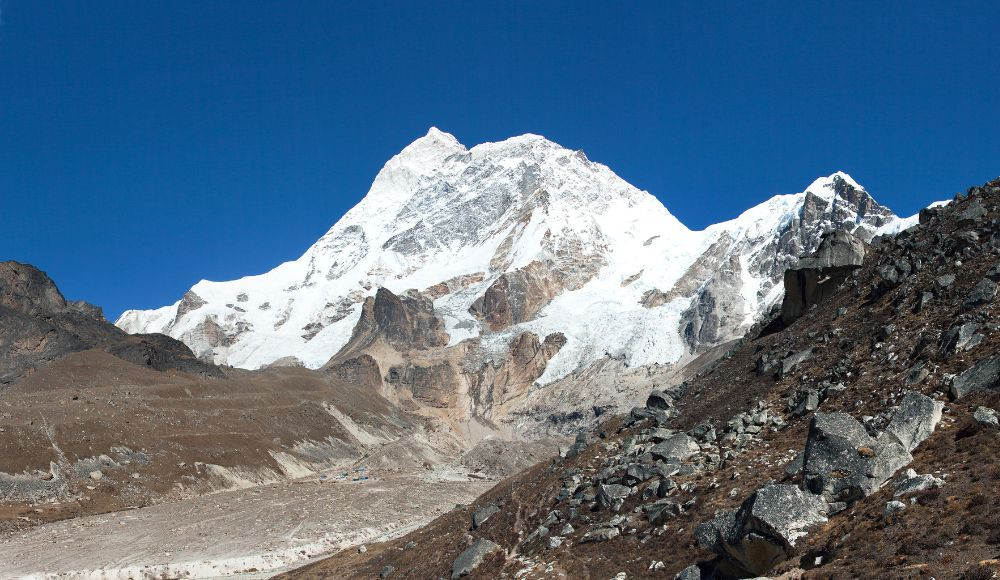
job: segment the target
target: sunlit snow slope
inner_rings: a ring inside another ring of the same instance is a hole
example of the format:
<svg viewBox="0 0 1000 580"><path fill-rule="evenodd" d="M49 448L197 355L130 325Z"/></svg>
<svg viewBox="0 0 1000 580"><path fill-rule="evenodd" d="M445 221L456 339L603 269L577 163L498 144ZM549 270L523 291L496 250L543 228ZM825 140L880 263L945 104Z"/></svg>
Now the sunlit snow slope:
<svg viewBox="0 0 1000 580"><path fill-rule="evenodd" d="M275 363L320 367L347 342L358 319L362 301L382 286L400 295L412 289L434 298L435 312L444 320L452 345L475 336L503 351L513 335L528 329L541 336L562 331L568 340L546 369L539 382L553 381L604 356L624 359L631 365L673 362L702 347L737 336L780 297L780 274L798 255L814 248L824 230L842 225L871 235L900 221L843 172L818 179L801 193L777 196L731 220L697 232L687 229L655 197L628 184L606 167L534 134L467 148L450 135L434 128L390 160L378 174L367 196L300 257L266 273L227 282L200 281L179 302L153 311L126 311L115 324L129 332L163 332L186 342L199 356L238 367L255 368ZM545 293L543 308L502 328L491 327L469 309L503 273L521 272Z"/></svg>

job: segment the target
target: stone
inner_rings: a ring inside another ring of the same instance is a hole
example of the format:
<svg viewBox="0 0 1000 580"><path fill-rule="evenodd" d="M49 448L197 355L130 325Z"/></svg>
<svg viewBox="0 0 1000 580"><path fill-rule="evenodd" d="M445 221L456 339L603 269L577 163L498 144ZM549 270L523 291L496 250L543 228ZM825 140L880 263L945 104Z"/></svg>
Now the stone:
<svg viewBox="0 0 1000 580"><path fill-rule="evenodd" d="M601 484L598 488L597 499L598 503L602 508L616 511L620 510L625 500L631 493L631 488L623 485L611 484Z"/></svg>
<svg viewBox="0 0 1000 580"><path fill-rule="evenodd" d="M790 477L794 477L799 475L803 472L804 460L804 452L798 452L792 460L786 465L784 470L786 475Z"/></svg>
<svg viewBox="0 0 1000 580"><path fill-rule="evenodd" d="M689 458L700 451L700 447L694 439L685 433L678 433L669 437L651 448L650 452L653 456L668 462L679 463Z"/></svg>
<svg viewBox="0 0 1000 580"><path fill-rule="evenodd" d="M567 536L571 534L575 531L572 525L568 523L567 523L560 529L559 533L563 536Z"/></svg>
<svg viewBox="0 0 1000 580"><path fill-rule="evenodd" d="M884 516L890 516L896 514L906 509L906 504L897 500L893 500L886 503L884 510Z"/></svg>
<svg viewBox="0 0 1000 580"><path fill-rule="evenodd" d="M943 407L943 403L916 392L912 391L906 393L899 407L893 415L885 429L885 434L889 434L895 437L902 443L908 452L912 452L919 444L932 434L941 419Z"/></svg>
<svg viewBox="0 0 1000 580"><path fill-rule="evenodd" d="M666 520L681 514L683 510L680 504L666 499L662 499L648 505L642 506L642 509L645 513L650 524L657 525Z"/></svg>
<svg viewBox="0 0 1000 580"><path fill-rule="evenodd" d="M482 562L486 557L493 553L501 550L500 546L489 540L480 537L454 560L452 567L452 573L451 577L453 580L471 574Z"/></svg>
<svg viewBox="0 0 1000 580"><path fill-rule="evenodd" d="M692 565L687 567L682 570L675 576L675 580L701 580L702 575L700 570L697 565Z"/></svg>
<svg viewBox="0 0 1000 580"><path fill-rule="evenodd" d="M955 276L951 273L938 276L935 280L936 286L941 290L949 288L955 281Z"/></svg>
<svg viewBox="0 0 1000 580"><path fill-rule="evenodd" d="M974 390L987 390L996 389L1000 384L1000 356L994 356L980 361L953 379L949 391L952 399L957 400Z"/></svg>
<svg viewBox="0 0 1000 580"><path fill-rule="evenodd" d="M599 542L609 541L620 536L620 531L617 527L611 526L597 528L586 533L580 540L580 543Z"/></svg>
<svg viewBox="0 0 1000 580"><path fill-rule="evenodd" d="M553 549L559 548L562 544L565 538L558 536L550 536L548 539L548 548Z"/></svg>
<svg viewBox="0 0 1000 580"><path fill-rule="evenodd" d="M827 502L822 498L791 485L771 484L760 489L752 495L734 512L722 513L710 522L700 525L696 530L696 539L706 548L731 561L751 575L759 576L765 574L778 564L794 555L796 541L807 534L807 529L826 521Z"/></svg>
<svg viewBox="0 0 1000 580"><path fill-rule="evenodd" d="M979 424L983 426L996 428L1000 427L1000 420L998 420L997 412L990 408L980 406L976 408L973 416L974 420Z"/></svg>
<svg viewBox="0 0 1000 580"><path fill-rule="evenodd" d="M384 580L388 578L395 572L395 568L390 565L385 565L381 570L379 576L380 580Z"/></svg>
<svg viewBox="0 0 1000 580"><path fill-rule="evenodd" d="M983 339L982 335L975 334L981 325L971 322L954 325L941 338L940 353L944 356L970 349L979 344Z"/></svg>
<svg viewBox="0 0 1000 580"><path fill-rule="evenodd" d="M877 439L871 436L860 422L845 413L816 413L811 421L804 454L803 481L806 487L814 493L827 495L834 501L852 502L872 494L899 469L912 461L912 457L904 445L894 436L888 436Z"/></svg>
<svg viewBox="0 0 1000 580"><path fill-rule="evenodd" d="M94 470L89 473L89 477L93 480L101 480L103 477L103 472L99 470Z"/></svg>
<svg viewBox="0 0 1000 580"><path fill-rule="evenodd" d="M792 372L802 363L812 358L814 352L812 348L808 348L792 354L786 357L781 361L778 375L780 379L788 376Z"/></svg>
<svg viewBox="0 0 1000 580"><path fill-rule="evenodd" d="M477 529L481 526L491 517L500 511L499 508L492 504L489 504L475 511L472 517L472 525L473 529Z"/></svg>
<svg viewBox="0 0 1000 580"><path fill-rule="evenodd" d="M998 292L998 284L989 278L984 278L972 289L962 305L962 310L970 310L988 302L994 299Z"/></svg>
<svg viewBox="0 0 1000 580"><path fill-rule="evenodd" d="M674 406L672 398L664 391L660 390L653 390L649 395L646 402L646 408L651 409L658 409L667 411L672 410Z"/></svg>
<svg viewBox="0 0 1000 580"><path fill-rule="evenodd" d="M913 469L909 469L906 473L895 481L895 490L893 496L898 497L909 493L913 493L943 486L944 481L929 474L918 475Z"/></svg>

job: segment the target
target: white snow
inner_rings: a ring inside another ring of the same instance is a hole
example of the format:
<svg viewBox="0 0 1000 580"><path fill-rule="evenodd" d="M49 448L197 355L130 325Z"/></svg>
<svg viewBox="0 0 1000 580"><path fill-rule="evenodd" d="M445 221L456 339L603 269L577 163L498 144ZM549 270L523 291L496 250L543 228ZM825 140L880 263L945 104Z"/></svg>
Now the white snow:
<svg viewBox="0 0 1000 580"><path fill-rule="evenodd" d="M530 134L467 148L450 135L434 128L388 161L375 179L368 194L298 259L285 263L264 274L227 282L201 281L190 290L207 303L177 318L179 303L154 310L125 312L115 324L129 332L164 332L185 342L198 354L238 367L258 368L292 355L312 369L321 366L348 341L364 300L382 286L398 294L410 289L424 289L459 276L482 273L485 280L435 300L435 310L444 320L451 344L481 335L488 348L504 349L512 336L526 330L542 335L563 331L568 342L549 365L539 382L549 382L607 355L624 358L631 365L674 362L685 353L678 329L682 312L691 304L689 295L653 309L638 304L646 290L669 291L698 257L724 234L743 241L749 252L759 252L779 229L797 217L807 191L831 200L833 179L838 176L861 189L852 178L841 172L815 180L803 193L776 196L731 220L696 232L685 227L655 197L628 184L607 167L540 137ZM498 276L540 259L562 260L568 256L603 264L597 276L578 289L559 294L534 320L496 333L487 333L467 310ZM780 297L771 281L754 277L744 268L745 324ZM203 326L210 319L235 339L231 346L213 345ZM644 274L624 288L620 282L641 270Z"/></svg>

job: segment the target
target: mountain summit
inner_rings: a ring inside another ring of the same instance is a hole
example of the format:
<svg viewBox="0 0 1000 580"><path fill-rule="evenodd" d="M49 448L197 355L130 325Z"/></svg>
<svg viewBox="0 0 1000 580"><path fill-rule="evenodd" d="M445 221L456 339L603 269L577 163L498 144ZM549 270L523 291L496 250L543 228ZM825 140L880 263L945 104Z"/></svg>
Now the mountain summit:
<svg viewBox="0 0 1000 580"><path fill-rule="evenodd" d="M801 193L777 196L729 221L694 232L675 218L655 197L628 184L607 167L534 134L467 148L451 135L433 128L384 164L367 195L297 260L284 263L267 273L228 282L199 282L176 303L152 311L126 311L115 324L129 332L161 332L182 340L207 361L247 368L289 363L319 368L348 343L366 302L382 287L399 296L429 300L450 347L472 338L485 353L505 353L512 340L525 331L541 336L560 332L566 339L536 382L544 385L609 357L631 366L673 362L739 336L780 299L781 274L798 256L815 250L824 231L845 227L866 238L906 225L842 172L818 179Z"/></svg>

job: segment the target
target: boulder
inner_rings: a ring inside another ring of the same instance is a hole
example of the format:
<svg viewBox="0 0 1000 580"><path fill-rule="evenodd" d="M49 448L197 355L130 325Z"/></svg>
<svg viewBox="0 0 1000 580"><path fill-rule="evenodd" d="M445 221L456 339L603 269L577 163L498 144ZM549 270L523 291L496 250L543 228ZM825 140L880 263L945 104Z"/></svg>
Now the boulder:
<svg viewBox="0 0 1000 580"><path fill-rule="evenodd" d="M701 580L702 577L700 569L696 565L692 565L682 570L675 576L675 580Z"/></svg>
<svg viewBox="0 0 1000 580"><path fill-rule="evenodd" d="M983 336L976 333L980 325L972 322L965 322L967 323L953 325L942 337L940 348L940 353L944 356L970 349L982 342Z"/></svg>
<svg viewBox="0 0 1000 580"><path fill-rule="evenodd" d="M862 265L865 255L865 244L861 239L844 230L839 230L826 234L813 256L799 260L797 267L786 271L784 277L785 296L782 305L782 319L785 324L789 324L804 314L810 307L827 299L852 271Z"/></svg>
<svg viewBox="0 0 1000 580"><path fill-rule="evenodd" d="M812 493L828 495L833 501L853 501L872 494L899 469L912 461L909 451L895 436L887 436L877 439L869 435L862 424L849 415L842 413L816 413L811 421L803 460L803 482Z"/></svg>
<svg viewBox="0 0 1000 580"><path fill-rule="evenodd" d="M920 443L932 434L942 415L943 403L916 392L910 391L905 395L899 407L893 415L883 434L894 436L905 447L908 452L912 452Z"/></svg>
<svg viewBox="0 0 1000 580"><path fill-rule="evenodd" d="M703 546L736 564L750 575L764 575L779 563L794 555L796 541L807 533L808 528L826 521L827 502L821 497L811 494L791 485L771 484L762 488L749 497L735 512L724 513L696 529L696 537Z"/></svg>
<svg viewBox="0 0 1000 580"><path fill-rule="evenodd" d="M986 427L993 427L995 428L1000 427L1000 420L998 420L996 411L987 407L979 406L975 411L973 416L975 421L979 424Z"/></svg>
<svg viewBox="0 0 1000 580"><path fill-rule="evenodd" d="M472 525L473 529L477 529L481 526L491 517L500 511L499 508L492 504L489 504L474 512L472 518Z"/></svg>
<svg viewBox="0 0 1000 580"><path fill-rule="evenodd" d="M972 289L963 304L961 309L966 310L973 309L994 299L998 292L998 284L989 278L984 278Z"/></svg>
<svg viewBox="0 0 1000 580"><path fill-rule="evenodd" d="M588 532L580 539L580 543L599 542L609 541L619 536L621 531L615 526L605 526L594 529Z"/></svg>
<svg viewBox="0 0 1000 580"><path fill-rule="evenodd" d="M471 574L482 562L488 555L501 550L500 546L489 540L480 538L471 545L456 558L453 563L451 577L453 580Z"/></svg>
<svg viewBox="0 0 1000 580"><path fill-rule="evenodd" d="M649 395L646 402L646 409L658 409L666 411L672 410L674 406L673 399L665 392L661 390L653 390Z"/></svg>
<svg viewBox="0 0 1000 580"><path fill-rule="evenodd" d="M894 497L898 497L909 493L913 493L943 486L944 481L929 474L917 474L915 470L909 469L906 473L895 481L895 486Z"/></svg>
<svg viewBox="0 0 1000 580"><path fill-rule="evenodd" d="M980 361L953 379L950 389L951 398L956 400L963 397L973 390L988 390L1000 387L1000 356L995 356Z"/></svg>
<svg viewBox="0 0 1000 580"><path fill-rule="evenodd" d="M701 450L698 444L692 437L684 433L677 433L665 439L651 448L650 453L655 457L670 463L678 463L687 459Z"/></svg>
<svg viewBox="0 0 1000 580"><path fill-rule="evenodd" d="M625 500L631 493L631 488L623 485L611 484L601 484L598 488L597 499L598 503L602 508L617 511L621 508Z"/></svg>

